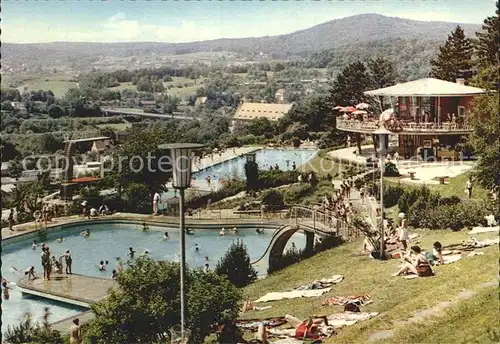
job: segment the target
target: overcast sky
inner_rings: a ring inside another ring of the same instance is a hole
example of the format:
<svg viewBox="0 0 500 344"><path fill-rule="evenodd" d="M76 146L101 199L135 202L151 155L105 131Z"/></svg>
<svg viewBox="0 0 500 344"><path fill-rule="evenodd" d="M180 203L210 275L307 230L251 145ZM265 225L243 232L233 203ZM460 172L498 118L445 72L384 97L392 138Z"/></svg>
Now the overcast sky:
<svg viewBox="0 0 500 344"><path fill-rule="evenodd" d="M495 13L495 0L388 0L280 1L207 1L152 1L140 0L136 1L124 0L93 1L57 0L48 1L22 0L2 0L2 41L19 43L65 41L109 42L144 41L175 42L184 42L222 38L229 38L285 34L336 19L363 13L374 13L411 19L429 21L445 21L461 23L482 23L483 19Z"/></svg>

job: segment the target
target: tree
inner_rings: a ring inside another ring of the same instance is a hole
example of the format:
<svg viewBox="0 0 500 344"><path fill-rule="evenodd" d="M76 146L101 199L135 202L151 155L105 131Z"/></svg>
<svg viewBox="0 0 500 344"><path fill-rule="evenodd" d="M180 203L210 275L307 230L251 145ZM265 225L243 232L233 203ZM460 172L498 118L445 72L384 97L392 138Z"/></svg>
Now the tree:
<svg viewBox="0 0 500 344"><path fill-rule="evenodd" d="M277 62L279 63L276 63L273 67L273 71L275 72L279 72L285 69L285 66L281 63Z"/></svg>
<svg viewBox="0 0 500 344"><path fill-rule="evenodd" d="M177 111L178 104L180 99L174 96L168 96L164 106L164 109L165 113L170 114L171 114L175 111Z"/></svg>
<svg viewBox="0 0 500 344"><path fill-rule="evenodd" d="M21 175L24 169L19 157L17 157L13 160L12 160L8 166L8 172L11 177L15 178L19 178Z"/></svg>
<svg viewBox="0 0 500 344"><path fill-rule="evenodd" d="M498 95L483 95L474 99L471 110L474 126L474 131L471 138L472 145L479 159L476 169L476 178L485 188L492 189L500 185L500 120L498 99Z"/></svg>
<svg viewBox="0 0 500 344"><path fill-rule="evenodd" d="M15 145L7 141L3 140L0 146L1 152L1 162L6 162L11 160L19 156L20 154L18 150L16 149Z"/></svg>
<svg viewBox="0 0 500 344"><path fill-rule="evenodd" d="M65 112L63 108L57 105L53 104L49 107L48 111L48 115L52 118L59 118L65 116Z"/></svg>
<svg viewBox="0 0 500 344"><path fill-rule="evenodd" d="M62 139L54 137L55 136L49 133L44 133L40 138L40 147L42 152L45 153L54 153L63 148L63 144Z"/></svg>
<svg viewBox="0 0 500 344"><path fill-rule="evenodd" d="M499 18L500 14L500 2L496 1L496 16L491 16L485 19L480 32L476 32L477 39L474 45L475 51L480 67L496 66L498 68L500 57L500 22Z"/></svg>
<svg viewBox="0 0 500 344"><path fill-rule="evenodd" d="M42 343L47 344L61 344L65 343L63 336L60 332L51 328L48 322L48 314L44 317L42 325L37 323L33 323L31 314L27 312L25 318L18 325L8 326L4 334L5 341L12 344L23 344L27 343L40 344Z"/></svg>
<svg viewBox="0 0 500 344"><path fill-rule="evenodd" d="M449 35L447 40L444 45L439 47L439 52L436 59L431 61L432 70L430 76L440 79L454 82L457 76L457 73L461 70L468 70L472 68L473 64L472 60L473 50L472 41L468 38L466 38L464 31L460 26L457 26L455 30Z"/></svg>
<svg viewBox="0 0 500 344"><path fill-rule="evenodd" d="M396 70L392 62L386 59L382 58L375 59L370 59L368 62L369 73L371 81L371 87L375 89L382 88L394 85L398 77ZM380 97L381 107L384 108L383 97Z"/></svg>
<svg viewBox="0 0 500 344"><path fill-rule="evenodd" d="M119 274L117 280L119 287L111 292L105 300L92 304L91 308L95 315L95 319L84 325L83 334L86 342L99 343L162 343L169 342L169 329L180 322L180 303L179 264L165 261L154 261L147 258L139 257L130 263L123 273ZM228 281L225 277L210 273L188 270L186 276L186 284L188 304L186 325L192 332L191 342L200 344L211 331L213 325L233 322L238 317L241 292Z"/></svg>
<svg viewBox="0 0 500 344"><path fill-rule="evenodd" d="M247 192L251 192L257 190L259 186L259 179L258 164L254 161L247 161L244 166L246 179L246 188Z"/></svg>
<svg viewBox="0 0 500 344"><path fill-rule="evenodd" d="M246 128L249 134L251 134L257 136L265 135L267 133L271 133L271 135L274 130L273 129L272 123L266 118L262 117L263 118L258 118L252 119Z"/></svg>
<svg viewBox="0 0 500 344"><path fill-rule="evenodd" d="M215 271L218 275L225 275L231 283L240 288L245 286L251 283L257 279L257 273L251 264L247 249L243 242L237 239L237 241L232 243L225 254L217 264Z"/></svg>
<svg viewBox="0 0 500 344"><path fill-rule="evenodd" d="M342 70L342 71L337 77L333 84L329 100L330 105L340 105L344 106L357 104L366 100L366 96L362 93L366 91L370 84L370 77L368 74L366 67L363 63L358 61L350 64Z"/></svg>

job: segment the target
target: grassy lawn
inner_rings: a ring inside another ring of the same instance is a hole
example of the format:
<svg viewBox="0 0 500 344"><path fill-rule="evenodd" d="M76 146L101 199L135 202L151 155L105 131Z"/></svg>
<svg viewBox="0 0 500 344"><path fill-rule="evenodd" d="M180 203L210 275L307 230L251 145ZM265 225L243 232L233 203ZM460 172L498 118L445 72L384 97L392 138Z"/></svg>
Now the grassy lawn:
<svg viewBox="0 0 500 344"><path fill-rule="evenodd" d="M498 299L498 293L497 288L489 287L481 291L474 297L468 300L460 301L456 307L448 309L443 316L438 317L434 317L418 326L406 326L393 332L395 337L383 341L387 344L394 343L438 343L442 344L489 343L496 343L500 342L500 328L498 325L498 302L491 302ZM464 329L461 331L456 329Z"/></svg>
<svg viewBox="0 0 500 344"><path fill-rule="evenodd" d="M341 296L365 293L371 295L374 302L363 308L363 311L380 312L378 316L370 320L347 327L336 336L331 338L327 343L366 343L370 335L377 331L395 328L394 322L412 317L416 311L432 307L441 302L455 299L456 295L463 289L478 290L480 284L496 280L498 271L498 247L492 246L481 250L486 253L482 256L465 258L455 263L435 268L436 276L411 280L391 276L398 268L400 260L378 261L369 259L366 255L360 255L362 240L357 241L323 252L307 260L278 272L245 288L244 292L247 299L254 300L268 292L289 290L301 284L336 274L342 274L346 278L341 283L333 287L331 292L317 298L304 298L271 302L265 305L273 305L271 309L258 312L244 313L243 318L262 318L290 314L300 318L305 318L311 315L326 315L343 311L339 306L321 307L321 302L328 297L336 295ZM421 241L419 245L425 249L429 249L434 241L439 240L443 245L457 243L467 239L467 232L437 231L420 231ZM452 330L460 332L463 337L475 323L463 318L461 325L442 329L441 335L449 335ZM497 326L497 322L485 316L488 311L479 309L468 314L484 315L484 320L481 326ZM498 310L498 300L496 296L484 296L494 307ZM410 332L405 335L405 326L396 334L402 338L412 338ZM496 233L480 234L481 238L494 238ZM414 343L435 343L432 341L418 340ZM398 342L411 343L415 341L404 340Z"/></svg>
<svg viewBox="0 0 500 344"><path fill-rule="evenodd" d="M299 167L300 172L315 172L318 176L323 177L329 174L333 176L338 175L336 179L340 178L341 173L343 170L343 164L335 162L333 160L317 155L307 163Z"/></svg>
<svg viewBox="0 0 500 344"><path fill-rule="evenodd" d="M120 86L111 87L108 89L117 92L117 91L121 91L127 89L131 90L136 91L136 85L133 85L132 82L124 82L119 85Z"/></svg>
<svg viewBox="0 0 500 344"><path fill-rule="evenodd" d="M426 186L432 191L440 193L442 197L449 197L454 195L464 199L468 196L464 193L466 182L471 173L464 173L452 178L448 178L447 184L442 185L438 184L427 184ZM483 199L487 197L488 192L483 188L476 183L473 189L473 199ZM384 179L390 184L395 186L398 182L398 178L388 177ZM418 184L400 183L404 186L410 188L414 187L419 188L422 186Z"/></svg>

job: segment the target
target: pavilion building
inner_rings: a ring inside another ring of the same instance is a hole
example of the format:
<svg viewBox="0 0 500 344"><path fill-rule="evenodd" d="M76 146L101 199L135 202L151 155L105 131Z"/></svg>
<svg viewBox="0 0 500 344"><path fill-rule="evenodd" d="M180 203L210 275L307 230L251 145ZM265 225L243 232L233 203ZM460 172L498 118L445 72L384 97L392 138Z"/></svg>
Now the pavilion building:
<svg viewBox="0 0 500 344"><path fill-rule="evenodd" d="M394 127L389 129L398 135L398 154L407 159L418 155L443 159L456 159L461 155L456 146L473 131L470 122L470 104L473 97L488 92L483 89L464 85L464 79L457 79L456 83L430 78L426 78L379 89L364 92L365 95L377 97L392 97L394 108ZM370 135L378 128L381 123L378 118L370 119L366 118L353 119L337 117L337 129L354 133L360 146L360 135Z"/></svg>

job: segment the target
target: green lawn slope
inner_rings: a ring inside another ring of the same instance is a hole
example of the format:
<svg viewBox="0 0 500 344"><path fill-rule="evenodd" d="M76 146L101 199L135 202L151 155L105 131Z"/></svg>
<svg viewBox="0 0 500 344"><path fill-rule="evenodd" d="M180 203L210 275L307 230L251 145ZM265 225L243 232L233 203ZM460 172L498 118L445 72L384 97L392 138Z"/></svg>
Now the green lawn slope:
<svg viewBox="0 0 500 344"><path fill-rule="evenodd" d="M379 331L392 330L394 335L391 339L384 339L378 342L391 343L461 343L471 333L486 340L490 329L499 329L497 318L498 312L491 317L491 310L498 310L499 304L496 292L491 289L485 290L484 284L497 280L498 268L498 246L491 246L480 250L485 252L483 256L467 257L455 263L435 268L436 276L411 280L391 276L398 268L400 260L377 261L360 254L362 239L322 252L307 260L278 272L245 288L245 298L255 300L268 292L277 291L287 291L301 284L336 274L342 274L346 278L339 284L334 286L329 293L317 298L305 298L272 302L268 303L272 308L264 311L244 313L242 318L260 318L290 314L300 318L305 318L311 315L326 315L343 311L339 306L321 307L321 302L328 297L358 294L370 294L374 302L361 310L380 313L377 317L345 328L337 335L326 341L328 343L366 343L371 335ZM449 313L426 324L424 329L413 324L401 323L414 316L417 311L432 308L441 302L455 300L462 290L474 291L480 294L468 300L460 300L456 307L448 309ZM468 238L466 231L456 232L441 231L419 231L422 248L430 248L437 239L444 245L458 243ZM481 239L496 237L496 233L474 235ZM458 326L448 323L460 318Z"/></svg>

